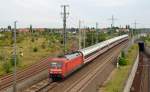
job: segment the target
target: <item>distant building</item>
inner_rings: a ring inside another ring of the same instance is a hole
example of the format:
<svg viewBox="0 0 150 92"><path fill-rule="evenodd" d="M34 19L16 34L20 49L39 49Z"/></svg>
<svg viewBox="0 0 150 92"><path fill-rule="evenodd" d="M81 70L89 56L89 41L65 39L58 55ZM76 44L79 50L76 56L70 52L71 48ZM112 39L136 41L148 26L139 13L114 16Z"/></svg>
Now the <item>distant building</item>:
<svg viewBox="0 0 150 92"><path fill-rule="evenodd" d="M20 28L16 31L21 32L29 32L29 29L27 28Z"/></svg>
<svg viewBox="0 0 150 92"><path fill-rule="evenodd" d="M120 28L119 30L118 28L118 32L129 32L129 29L124 28Z"/></svg>
<svg viewBox="0 0 150 92"><path fill-rule="evenodd" d="M33 28L33 30L40 32L44 32L45 30L45 28Z"/></svg>
<svg viewBox="0 0 150 92"><path fill-rule="evenodd" d="M3 28L0 28L0 32L4 31L3 30Z"/></svg>
<svg viewBox="0 0 150 92"><path fill-rule="evenodd" d="M104 28L99 30L101 31L99 32L107 33L108 32L108 28Z"/></svg>

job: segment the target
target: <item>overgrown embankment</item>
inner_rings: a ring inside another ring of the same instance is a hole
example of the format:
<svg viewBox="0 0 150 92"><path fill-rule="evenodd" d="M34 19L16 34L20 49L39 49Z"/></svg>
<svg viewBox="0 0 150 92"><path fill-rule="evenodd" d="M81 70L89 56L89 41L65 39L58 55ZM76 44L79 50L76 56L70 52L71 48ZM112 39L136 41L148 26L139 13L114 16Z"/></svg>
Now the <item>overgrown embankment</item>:
<svg viewBox="0 0 150 92"><path fill-rule="evenodd" d="M119 67L119 68L114 70L112 75L111 76L110 81L109 79L105 85L104 83L104 86L100 89L104 92L122 92L123 90L124 85L126 80L127 79L132 67L132 65L133 65L138 52L138 47L137 45L133 45L128 51L128 53L125 57L125 59L127 63L126 65L120 66Z"/></svg>

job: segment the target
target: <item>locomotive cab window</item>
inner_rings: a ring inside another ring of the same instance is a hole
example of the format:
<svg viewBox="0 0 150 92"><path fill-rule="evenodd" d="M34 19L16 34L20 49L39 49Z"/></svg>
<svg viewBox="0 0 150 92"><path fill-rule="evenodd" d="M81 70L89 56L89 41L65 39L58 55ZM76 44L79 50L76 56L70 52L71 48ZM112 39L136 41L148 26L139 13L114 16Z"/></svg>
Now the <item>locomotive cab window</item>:
<svg viewBox="0 0 150 92"><path fill-rule="evenodd" d="M62 68L62 65L64 65L60 62L50 62L50 67L53 68Z"/></svg>

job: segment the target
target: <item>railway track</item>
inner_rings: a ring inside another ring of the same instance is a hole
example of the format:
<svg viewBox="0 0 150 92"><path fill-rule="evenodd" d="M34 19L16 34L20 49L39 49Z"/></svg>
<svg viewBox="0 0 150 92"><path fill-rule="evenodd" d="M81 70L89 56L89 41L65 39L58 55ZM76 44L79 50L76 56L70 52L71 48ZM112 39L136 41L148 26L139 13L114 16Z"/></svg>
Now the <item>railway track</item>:
<svg viewBox="0 0 150 92"><path fill-rule="evenodd" d="M150 92L149 87L149 83L150 83L149 79L150 75L149 76L150 68L150 61L149 63L150 60L147 54L145 53L141 53L143 59L142 63L143 62L142 66L141 64L142 70L141 69L142 73L140 80L140 88L139 92Z"/></svg>
<svg viewBox="0 0 150 92"><path fill-rule="evenodd" d="M22 92L46 92L51 89L53 88L58 84L55 82L49 81L49 79L45 79L47 80L44 80L40 82L35 85L32 86L24 91Z"/></svg>
<svg viewBox="0 0 150 92"><path fill-rule="evenodd" d="M140 52L140 58L139 62L140 60L138 67L135 78L134 79L130 92L150 92L150 87L149 89L150 83L150 59L148 55L144 52Z"/></svg>
<svg viewBox="0 0 150 92"><path fill-rule="evenodd" d="M103 71L104 69L105 67L106 69L106 66L108 63L109 62L112 60L112 57L110 57L106 60L105 64L104 62L100 67L94 68L96 69L92 72L93 73L89 72L86 74L84 75L86 76L84 76L77 81L73 84L67 89L66 88L65 92L78 92L82 90L82 88L84 88L89 82L91 80L94 78L94 74L95 76L97 72L99 72ZM101 71L99 71L99 70L100 70Z"/></svg>
<svg viewBox="0 0 150 92"><path fill-rule="evenodd" d="M100 72L102 72L108 65L108 63L112 63L110 62L114 60L114 56L115 57L120 53L120 49L118 49L114 52L116 53L110 54L105 58L104 59L103 61L106 61L101 64L94 67L94 69L91 69L95 71L90 71L79 79L79 80L74 83L68 88L63 92L82 92L82 91L90 82L91 81L95 78L97 73Z"/></svg>
<svg viewBox="0 0 150 92"><path fill-rule="evenodd" d="M48 61L47 59L48 57L45 58L41 60L42 61L29 67L21 71L18 71L17 74L17 83L19 83L19 82L24 80L41 72L44 70L46 70L48 67L48 63L47 65ZM13 74L10 74L5 76L0 78L0 91L5 89L11 86L12 86L13 82Z"/></svg>
<svg viewBox="0 0 150 92"><path fill-rule="evenodd" d="M112 54L112 53L109 53L114 50L111 50L105 53L104 55L101 55L101 61L106 61L106 62L95 62L95 63L98 63L96 65L94 65L94 67L92 66L90 67L90 70L89 69L87 73L83 73L83 76L80 76L80 77L78 76L78 80L72 80L73 79L67 78L68 79L61 82L52 82L52 81L48 82L48 79L46 79L47 81L46 82L44 82L45 80L42 81L32 86L24 91L23 92L60 92L60 90L61 90L61 92L77 92L77 91L74 91L78 89L78 92L79 90L82 90L81 87L84 87L86 81L86 83L88 83L88 81L90 81L91 77L92 77L97 74L96 73L100 70L100 71L103 71L105 67L106 68L106 66L108 65L108 63L113 63L109 61L112 61L113 58L112 57L114 57L115 55L117 55L122 47L124 45L127 43L125 42L124 44L121 44L113 48L113 49L118 49L115 51L115 53ZM69 83L69 82L67 84L70 84L70 85L65 85L66 82L67 82L68 80L72 80L73 82L72 83ZM63 88L64 86L67 86L67 88L65 88L65 90L61 90L61 88ZM60 86L62 87L60 88ZM59 87L60 89L58 89ZM88 65L86 66L87 67ZM72 76L69 76L72 77ZM45 86L42 86L45 85ZM91 72L93 72L91 73ZM41 86L40 85L41 84ZM55 89L57 89L55 90ZM90 64L89 64L90 65ZM93 71L94 70L94 71Z"/></svg>

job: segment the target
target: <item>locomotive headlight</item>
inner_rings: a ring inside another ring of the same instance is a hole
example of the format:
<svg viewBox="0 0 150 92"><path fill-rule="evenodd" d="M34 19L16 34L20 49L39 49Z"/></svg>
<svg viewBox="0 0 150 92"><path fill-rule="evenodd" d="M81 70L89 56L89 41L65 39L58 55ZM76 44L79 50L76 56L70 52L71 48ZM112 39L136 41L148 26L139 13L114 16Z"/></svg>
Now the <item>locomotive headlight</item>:
<svg viewBox="0 0 150 92"><path fill-rule="evenodd" d="M53 73L51 70L50 73Z"/></svg>
<svg viewBox="0 0 150 92"><path fill-rule="evenodd" d="M62 73L62 70L60 69L50 69L50 73Z"/></svg>

